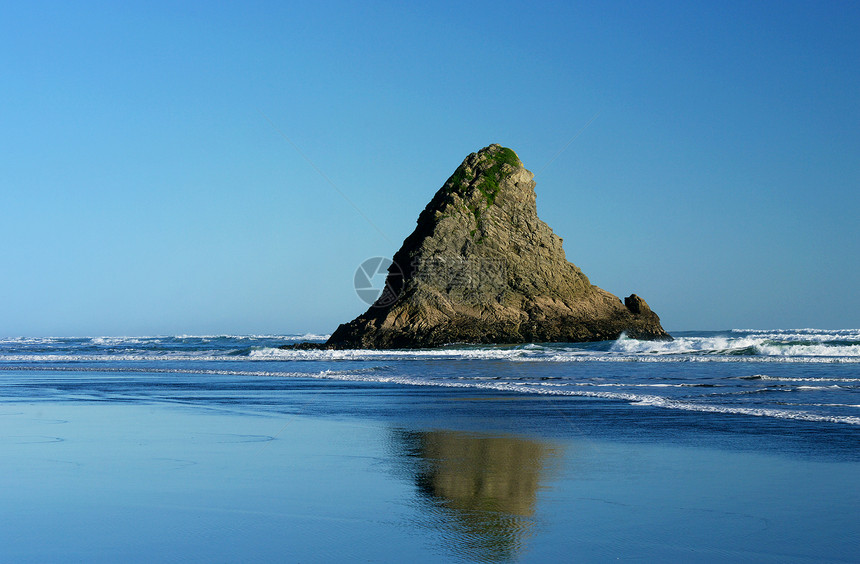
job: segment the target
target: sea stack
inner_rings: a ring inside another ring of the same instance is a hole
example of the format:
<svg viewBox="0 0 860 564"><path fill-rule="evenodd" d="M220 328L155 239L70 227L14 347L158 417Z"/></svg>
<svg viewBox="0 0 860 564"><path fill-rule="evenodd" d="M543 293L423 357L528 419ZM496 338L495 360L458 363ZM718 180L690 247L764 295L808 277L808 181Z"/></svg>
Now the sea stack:
<svg viewBox="0 0 860 564"><path fill-rule="evenodd" d="M332 348L386 349L435 347L456 343L490 343L573 342L615 340L623 333L635 339L671 339L644 300L634 294L623 300L591 284L585 274L565 257L561 239L537 216L534 175L525 168L513 150L494 144L468 156L419 215L415 229L394 256L382 294L368 310L349 323L340 325L324 346Z"/></svg>

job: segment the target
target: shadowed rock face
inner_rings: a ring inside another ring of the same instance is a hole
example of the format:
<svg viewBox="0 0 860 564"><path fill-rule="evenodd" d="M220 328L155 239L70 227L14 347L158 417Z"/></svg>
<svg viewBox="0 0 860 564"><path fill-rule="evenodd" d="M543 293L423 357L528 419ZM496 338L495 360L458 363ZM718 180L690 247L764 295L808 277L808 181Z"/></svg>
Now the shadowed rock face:
<svg viewBox="0 0 860 564"><path fill-rule="evenodd" d="M417 219L417 227L394 256L384 292L366 312L349 323L340 325L325 345L340 348L409 348L432 347L453 343L580 342L617 339L622 332L637 339L671 339L645 301L634 294L623 302L617 297L593 285L581 270L566 260L561 240L537 215L534 175L524 168L514 151L495 144L469 155L435 195Z"/></svg>

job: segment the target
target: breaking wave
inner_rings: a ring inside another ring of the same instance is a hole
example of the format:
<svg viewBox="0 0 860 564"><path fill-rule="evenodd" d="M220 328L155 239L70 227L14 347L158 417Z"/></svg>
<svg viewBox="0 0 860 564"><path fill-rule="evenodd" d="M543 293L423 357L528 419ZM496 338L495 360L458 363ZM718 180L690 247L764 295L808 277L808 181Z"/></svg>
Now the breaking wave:
<svg viewBox="0 0 860 564"><path fill-rule="evenodd" d="M452 345L438 349L396 350L301 350L281 349L281 345L304 341L324 341L329 336L320 334L231 336L225 335L191 336L50 338L26 338L0 339L0 362L97 362L106 359L131 362L157 360L186 361L201 360L224 361L328 361L447 360L489 360L529 362L702 362L831 363L860 363L860 330L818 330L810 329L765 331L737 330L722 332L700 333L677 333L674 341L641 341L623 336L614 342L537 344L506 346Z"/></svg>
<svg viewBox="0 0 860 564"><path fill-rule="evenodd" d="M127 337L21 338L0 339L0 372L13 378L15 372L28 373L21 390L38 389L39 382L63 378L62 373L120 373L180 374L250 378L308 378L425 386L468 388L549 395L589 397L623 401L633 406L754 416L803 421L860 424L856 395L860 390L860 330L742 330L676 333L674 342L641 341L624 336L612 342L508 345L455 345L434 349L404 350L293 350L280 347L300 341L325 341L327 334L233 336L229 335Z"/></svg>

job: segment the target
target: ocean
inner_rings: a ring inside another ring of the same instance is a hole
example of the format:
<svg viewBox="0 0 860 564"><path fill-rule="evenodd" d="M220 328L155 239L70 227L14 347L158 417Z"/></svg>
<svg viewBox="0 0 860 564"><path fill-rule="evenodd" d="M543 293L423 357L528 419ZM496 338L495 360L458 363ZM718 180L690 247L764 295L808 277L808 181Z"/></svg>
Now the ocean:
<svg viewBox="0 0 860 564"><path fill-rule="evenodd" d="M323 341L328 335L99 337L89 338L16 338L0 340L0 370L20 372L39 382L38 372L70 373L66 380L84 395L90 392L85 379L76 384L75 373L95 372L113 376L120 382L123 374L198 375L283 379L308 378L345 382L466 388L556 396L577 396L617 400L647 418L645 407L688 411L706 414L738 414L762 418L860 426L860 330L800 330L736 330L716 332L679 332L673 342L637 341L623 337L615 342L505 346L450 346L442 349L375 351L364 350L322 351L283 350L277 347L299 341ZM28 388L40 396L57 390Z"/></svg>
<svg viewBox="0 0 860 564"><path fill-rule="evenodd" d="M240 335L0 339L0 444L5 454L0 470L6 486L0 496L0 559L5 561L116 560L232 561L253 559L298 561L369 560L539 561L564 558L711 561L852 561L860 548L856 513L860 475L860 330L740 330L673 333L673 342L647 342L624 338L613 342L498 346L453 345L434 350L284 350L281 345L328 338L324 335Z"/></svg>

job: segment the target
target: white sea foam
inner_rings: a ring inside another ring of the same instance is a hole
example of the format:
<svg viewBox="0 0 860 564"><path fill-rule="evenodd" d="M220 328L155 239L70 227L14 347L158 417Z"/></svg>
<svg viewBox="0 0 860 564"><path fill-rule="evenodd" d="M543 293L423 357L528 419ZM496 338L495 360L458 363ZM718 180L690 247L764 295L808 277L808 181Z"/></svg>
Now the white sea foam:
<svg viewBox="0 0 860 564"><path fill-rule="evenodd" d="M299 341L325 341L331 336L327 334L305 333L303 334L273 335L262 334L244 335L228 335L224 334L218 335L183 335L174 337L178 339L196 339L209 340L222 339L242 341L251 340L272 340L292 342Z"/></svg>
<svg viewBox="0 0 860 564"><path fill-rule="evenodd" d="M102 363L106 361L115 362L141 362L164 361L212 361L227 362L243 360L248 360L244 357L208 355L204 353L196 354L160 352L156 352L148 354L113 354L109 355L101 354L50 354L30 355L22 354L0 355L0 360L4 363Z"/></svg>
<svg viewBox="0 0 860 564"><path fill-rule="evenodd" d="M185 334L173 336L164 336L140 337L140 339L147 340L161 341L184 340L197 340L208 342L219 340L244 341L269 340L289 342L306 341L326 341L331 336L328 334L304 333L300 334L272 335L266 334L235 335L221 334L195 335Z"/></svg>
<svg viewBox="0 0 860 564"><path fill-rule="evenodd" d="M267 348L252 350L249 354L250 359L271 360L417 360L440 359L481 359L496 360L519 359L524 358L529 352L523 349L480 348L470 349L423 349L363 350L359 349L329 350L302 350Z"/></svg>
<svg viewBox="0 0 860 564"><path fill-rule="evenodd" d="M855 364L860 363L860 357L828 357L685 355L647 355L569 352L530 355L522 350L515 351L495 349L404 350L382 351L360 350L295 350L262 349L249 351L248 356L236 355L214 354L210 351L185 351L181 352L159 351L131 354L0 354L0 362L55 363L121 361L139 362L178 361L256 362L275 361L413 361L439 360L492 360L516 362L601 363L756 363Z"/></svg>
<svg viewBox="0 0 860 564"><path fill-rule="evenodd" d="M48 341L53 341L56 339L52 339L29 337L9 337L5 338L0 338L0 344L40 344L44 343Z"/></svg>
<svg viewBox="0 0 860 564"><path fill-rule="evenodd" d="M535 382L531 381L479 380L426 379L412 376L390 375L372 368L365 370L326 370L315 372L248 371L242 370L140 367L98 367L97 372L160 373L221 375L255 377L303 378L396 384L414 386L428 386L454 388L466 388L550 395L585 397L625 401L635 406L645 406L690 411L731 414L817 422L824 422L860 425L860 416L852 416L817 414L801 410L719 405L712 403L702 403L650 394L641 394L622 391L605 391L581 389L572 389L573 386L618 387L644 387L669 388L677 386L672 384L574 383ZM82 366L55 367L30 365L26 370L67 371L91 372L94 368ZM810 389L830 389L838 386L815 387L809 385ZM851 407L860 407L852 404L839 404ZM5 369L22 370L15 367L5 367Z"/></svg>
<svg viewBox="0 0 860 564"><path fill-rule="evenodd" d="M122 337L95 337L90 339L91 344L111 346L116 345L133 345L142 344L150 339L145 338Z"/></svg>
<svg viewBox="0 0 860 564"><path fill-rule="evenodd" d="M327 335L310 334L298 335L198 336L51 338L19 338L0 340L0 362L69 362L190 360L231 361L328 361L473 360L493 360L519 362L641 362L650 363L673 362L816 363L860 363L860 330L819 331L794 329L746 334L738 330L728 333L698 336L680 335L673 341L640 341L622 336L609 347L580 344L561 345L477 346L411 350L289 350L265 346L273 341L288 342L327 339ZM75 351L76 347L89 344L105 348L103 354L88 350ZM42 350L29 351L31 346Z"/></svg>
<svg viewBox="0 0 860 564"><path fill-rule="evenodd" d="M776 331L734 336L741 332L736 330L732 335L692 336L682 336L672 341L642 341L628 338L623 335L612 346L610 351L616 353L641 355L713 355L787 357L799 358L804 357L825 357L845 359L860 358L860 331L850 330L831 332L803 332L806 330Z"/></svg>
<svg viewBox="0 0 860 564"><path fill-rule="evenodd" d="M529 386L525 383L480 382L472 383L445 381L431 381L401 376L367 375L359 377L348 372L342 373L320 373L312 377L352 381L356 380L419 386L431 386L481 389L550 395L559 395L597 398L628 401L633 406L648 406L689 411L744 415L815 422L824 422L860 425L860 416L842 416L822 415L799 410L727 406L680 401L654 395L643 395L621 392L551 389Z"/></svg>
<svg viewBox="0 0 860 564"><path fill-rule="evenodd" d="M653 354L662 355L671 354L675 355L689 353L699 354L706 353L725 353L749 348L759 344L760 340L748 338L736 338L720 336L702 337L680 337L672 341L644 341L628 338L623 335L612 345L611 352L633 354Z"/></svg>
<svg viewBox="0 0 860 564"><path fill-rule="evenodd" d="M772 335L805 335L803 336L818 335L855 336L860 338L860 329L829 329L799 328L797 329L733 329L729 332L736 333L765 334Z"/></svg>
<svg viewBox="0 0 860 564"><path fill-rule="evenodd" d="M197 340L204 341L212 341L218 339L240 341L269 340L289 342L304 341L324 341L330 338L330 334L305 333L303 334L273 335L260 334L246 335L228 335L224 334L200 335L183 334L179 335L125 336L97 336L75 337L6 337L0 338L0 344L23 345L54 345L60 343L79 343L86 342L98 345L118 345L161 344L169 342Z"/></svg>
<svg viewBox="0 0 860 564"><path fill-rule="evenodd" d="M810 345L776 344L763 343L755 345L757 352L762 355L771 356L788 356L797 357L801 356L834 357L856 357L860 356L860 344L856 345L839 346L829 345Z"/></svg>
<svg viewBox="0 0 860 564"><path fill-rule="evenodd" d="M860 378L843 378L821 377L775 377L766 375L756 374L756 375L741 377L741 379L752 380L774 381L787 382L843 382L860 384Z"/></svg>
<svg viewBox="0 0 860 564"><path fill-rule="evenodd" d="M325 341L329 339L331 335L329 334L324 334L304 333L306 334L291 336L282 337L288 340L299 341L311 340L309 341Z"/></svg>
<svg viewBox="0 0 860 564"><path fill-rule="evenodd" d="M647 405L664 408L703 412L733 414L767 417L815 422L827 422L860 425L860 417L854 416L838 416L817 414L799 410L785 410L769 408L734 407L674 401L654 396L632 404L634 405Z"/></svg>
<svg viewBox="0 0 860 564"><path fill-rule="evenodd" d="M784 343L826 343L830 342L847 343L860 343L860 334L850 333L836 334L828 332L824 333L781 333L764 332L760 333L750 333L745 337L760 340L769 340Z"/></svg>

